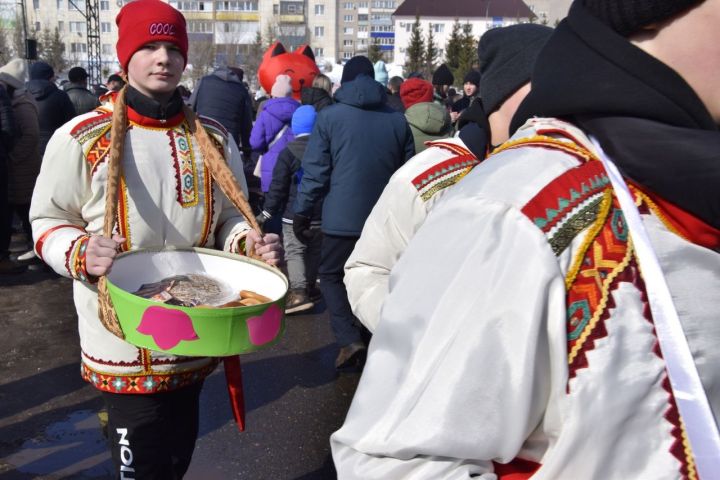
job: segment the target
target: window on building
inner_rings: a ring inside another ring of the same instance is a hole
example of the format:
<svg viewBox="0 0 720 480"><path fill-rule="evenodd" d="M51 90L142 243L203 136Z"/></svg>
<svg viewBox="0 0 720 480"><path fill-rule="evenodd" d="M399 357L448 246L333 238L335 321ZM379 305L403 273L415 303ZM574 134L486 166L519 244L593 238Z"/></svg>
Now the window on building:
<svg viewBox="0 0 720 480"><path fill-rule="evenodd" d="M112 45L110 44L105 44L105 43L101 45L101 51L102 55L114 55L114 50Z"/></svg>
<svg viewBox="0 0 720 480"><path fill-rule="evenodd" d="M343 52L342 57L344 59L348 59L352 58L353 54L352 52Z"/></svg>
<svg viewBox="0 0 720 480"><path fill-rule="evenodd" d="M366 14L358 14L358 21L361 22L367 22L368 20L368 15Z"/></svg>
<svg viewBox="0 0 720 480"><path fill-rule="evenodd" d="M84 33L86 30L86 24L85 22L77 21L72 21L70 22L69 23L69 31L72 33Z"/></svg>
<svg viewBox="0 0 720 480"><path fill-rule="evenodd" d="M343 19L345 23L346 22L352 22L354 18L354 16L352 15L344 15Z"/></svg>
<svg viewBox="0 0 720 480"><path fill-rule="evenodd" d="M433 30L434 33L443 33L444 31L444 23L431 23L430 26Z"/></svg>
<svg viewBox="0 0 720 480"><path fill-rule="evenodd" d="M176 5L172 4L179 10L186 11L205 11L205 1L178 1Z"/></svg>
<svg viewBox="0 0 720 480"><path fill-rule="evenodd" d="M70 45L70 52L73 53L87 53L87 44L83 42L84 43L76 42L72 42Z"/></svg>
<svg viewBox="0 0 720 480"><path fill-rule="evenodd" d="M35 25L35 31L37 32L41 30L41 23L36 21L34 27Z"/></svg>
<svg viewBox="0 0 720 480"><path fill-rule="evenodd" d="M273 15L278 15L279 13L279 6L278 4L274 4L273 7Z"/></svg>
<svg viewBox="0 0 720 480"><path fill-rule="evenodd" d="M354 4L350 2L347 2L343 3L343 8L349 10L355 9L354 8Z"/></svg>
<svg viewBox="0 0 720 480"><path fill-rule="evenodd" d="M373 8L386 9L395 9L396 7L396 1L392 0L377 0L373 2Z"/></svg>
<svg viewBox="0 0 720 480"><path fill-rule="evenodd" d="M101 22L100 25L101 29L101 33L110 33L111 31L111 23L109 22Z"/></svg>
<svg viewBox="0 0 720 480"><path fill-rule="evenodd" d="M100 3L100 10L103 11L109 11L110 9L110 1L108 0L101 0Z"/></svg>
<svg viewBox="0 0 720 480"><path fill-rule="evenodd" d="M189 20L188 23L188 32L195 33L213 33L213 23L209 21L205 21Z"/></svg>
<svg viewBox="0 0 720 480"><path fill-rule="evenodd" d="M371 32L393 32L395 28L391 25L372 25L371 28ZM405 29L405 24L401 23L400 27Z"/></svg>
<svg viewBox="0 0 720 480"><path fill-rule="evenodd" d="M85 0L73 0L71 4L70 0L68 3L69 7L72 10L76 10L85 13L86 9L86 4Z"/></svg>
<svg viewBox="0 0 720 480"><path fill-rule="evenodd" d="M57 10L61 10L65 9L65 4L64 0L56 0L56 6Z"/></svg>
<svg viewBox="0 0 720 480"><path fill-rule="evenodd" d="M323 37L324 35L324 27L322 26L318 26L314 27L314 33L315 37Z"/></svg>
<svg viewBox="0 0 720 480"><path fill-rule="evenodd" d="M63 31L64 33L64 21L58 21L58 32L62 33Z"/></svg>
<svg viewBox="0 0 720 480"><path fill-rule="evenodd" d="M325 11L324 4L315 4L314 9L315 16L316 15L324 15Z"/></svg>
<svg viewBox="0 0 720 480"><path fill-rule="evenodd" d="M343 46L348 47L352 47L353 45L353 40L344 40L343 42Z"/></svg>
<svg viewBox="0 0 720 480"><path fill-rule="evenodd" d="M358 27L358 32L367 32L368 30L368 26L366 25L361 25L359 26Z"/></svg>
<svg viewBox="0 0 720 480"><path fill-rule="evenodd" d="M36 10L40 8L39 0L33 0L33 8Z"/></svg>
<svg viewBox="0 0 720 480"><path fill-rule="evenodd" d="M358 3L358 8L369 8L369 2L365 1L363 1Z"/></svg>
<svg viewBox="0 0 720 480"><path fill-rule="evenodd" d="M352 27L344 27L343 29L343 33L347 35L350 35L354 33L354 28Z"/></svg>
<svg viewBox="0 0 720 480"><path fill-rule="evenodd" d="M320 47L317 47L315 50L315 55L316 57L320 57L324 56L324 48Z"/></svg>

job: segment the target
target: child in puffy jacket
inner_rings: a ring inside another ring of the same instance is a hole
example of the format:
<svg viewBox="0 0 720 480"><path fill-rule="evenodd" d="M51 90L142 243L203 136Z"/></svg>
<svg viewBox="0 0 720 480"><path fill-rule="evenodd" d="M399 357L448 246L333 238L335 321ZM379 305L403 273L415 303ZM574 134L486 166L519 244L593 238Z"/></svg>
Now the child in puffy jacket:
<svg viewBox="0 0 720 480"><path fill-rule="evenodd" d="M278 218L282 213L282 230L290 289L286 305L286 313L294 313L309 310L320 297L320 292L316 285L322 233L320 233L322 201L315 206L311 220L312 230L316 233L306 246L296 238L292 225L294 213L293 206L302 174L301 162L315 122L316 114L315 108L309 104L298 108L293 115L291 125L294 140L288 143L278 156L272 175L272 181L265 197L265 207L259 219L266 224L268 220Z"/></svg>

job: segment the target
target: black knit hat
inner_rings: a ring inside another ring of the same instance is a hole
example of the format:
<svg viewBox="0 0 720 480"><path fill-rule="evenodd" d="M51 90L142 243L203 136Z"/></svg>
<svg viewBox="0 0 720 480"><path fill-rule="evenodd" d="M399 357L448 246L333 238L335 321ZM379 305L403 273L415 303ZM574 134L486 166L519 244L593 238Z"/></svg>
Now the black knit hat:
<svg viewBox="0 0 720 480"><path fill-rule="evenodd" d="M472 83L476 85L479 89L481 77L480 72L479 72L475 70L470 70L470 71L466 73L463 80L463 84L468 83Z"/></svg>
<svg viewBox="0 0 720 480"><path fill-rule="evenodd" d="M432 76L432 85L452 85L454 81L454 77L452 73L446 64L441 64L435 71Z"/></svg>
<svg viewBox="0 0 720 480"><path fill-rule="evenodd" d="M702 0L577 0L593 15L621 35L626 36L638 31L645 26L668 19L685 10L704 1Z"/></svg>
<svg viewBox="0 0 720 480"><path fill-rule="evenodd" d="M341 84L354 80L358 75L364 74L374 79L374 73L375 75L374 66L368 58L369 57L357 55L359 56L352 57L344 66L341 78Z"/></svg>
<svg viewBox="0 0 720 480"><path fill-rule="evenodd" d="M534 24L519 24L506 27L492 29L483 34L479 41L478 52L480 67L481 79L480 93L485 111L488 115L498 109L504 101L530 80L536 57L554 30L545 26Z"/></svg>

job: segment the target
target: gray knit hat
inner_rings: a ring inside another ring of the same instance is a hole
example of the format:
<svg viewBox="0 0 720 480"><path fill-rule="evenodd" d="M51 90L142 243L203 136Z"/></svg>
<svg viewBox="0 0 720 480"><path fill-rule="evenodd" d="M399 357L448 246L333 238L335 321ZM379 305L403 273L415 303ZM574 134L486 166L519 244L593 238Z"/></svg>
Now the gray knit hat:
<svg viewBox="0 0 720 480"><path fill-rule="evenodd" d="M621 35L626 36L631 34L650 24L668 19L697 4L702 3L703 0L577 0L593 15Z"/></svg>
<svg viewBox="0 0 720 480"><path fill-rule="evenodd" d="M492 29L483 34L479 41L478 52L481 76L480 87L480 95L484 109L488 115L500 107L504 101L530 80L536 57L554 30L545 26L533 24L519 24L506 27Z"/></svg>

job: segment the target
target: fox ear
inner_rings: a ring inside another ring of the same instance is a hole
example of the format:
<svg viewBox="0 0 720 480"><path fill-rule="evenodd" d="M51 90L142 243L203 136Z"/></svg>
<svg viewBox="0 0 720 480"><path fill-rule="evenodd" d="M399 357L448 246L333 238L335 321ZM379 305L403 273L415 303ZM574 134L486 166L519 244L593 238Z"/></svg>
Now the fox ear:
<svg viewBox="0 0 720 480"><path fill-rule="evenodd" d="M295 51L295 53L298 53L304 55L308 57L314 62L316 60L313 52L311 47L307 45L300 45Z"/></svg>
<svg viewBox="0 0 720 480"><path fill-rule="evenodd" d="M277 42L273 45L271 55L271 57L277 56L286 53L286 51L284 47L281 42Z"/></svg>

